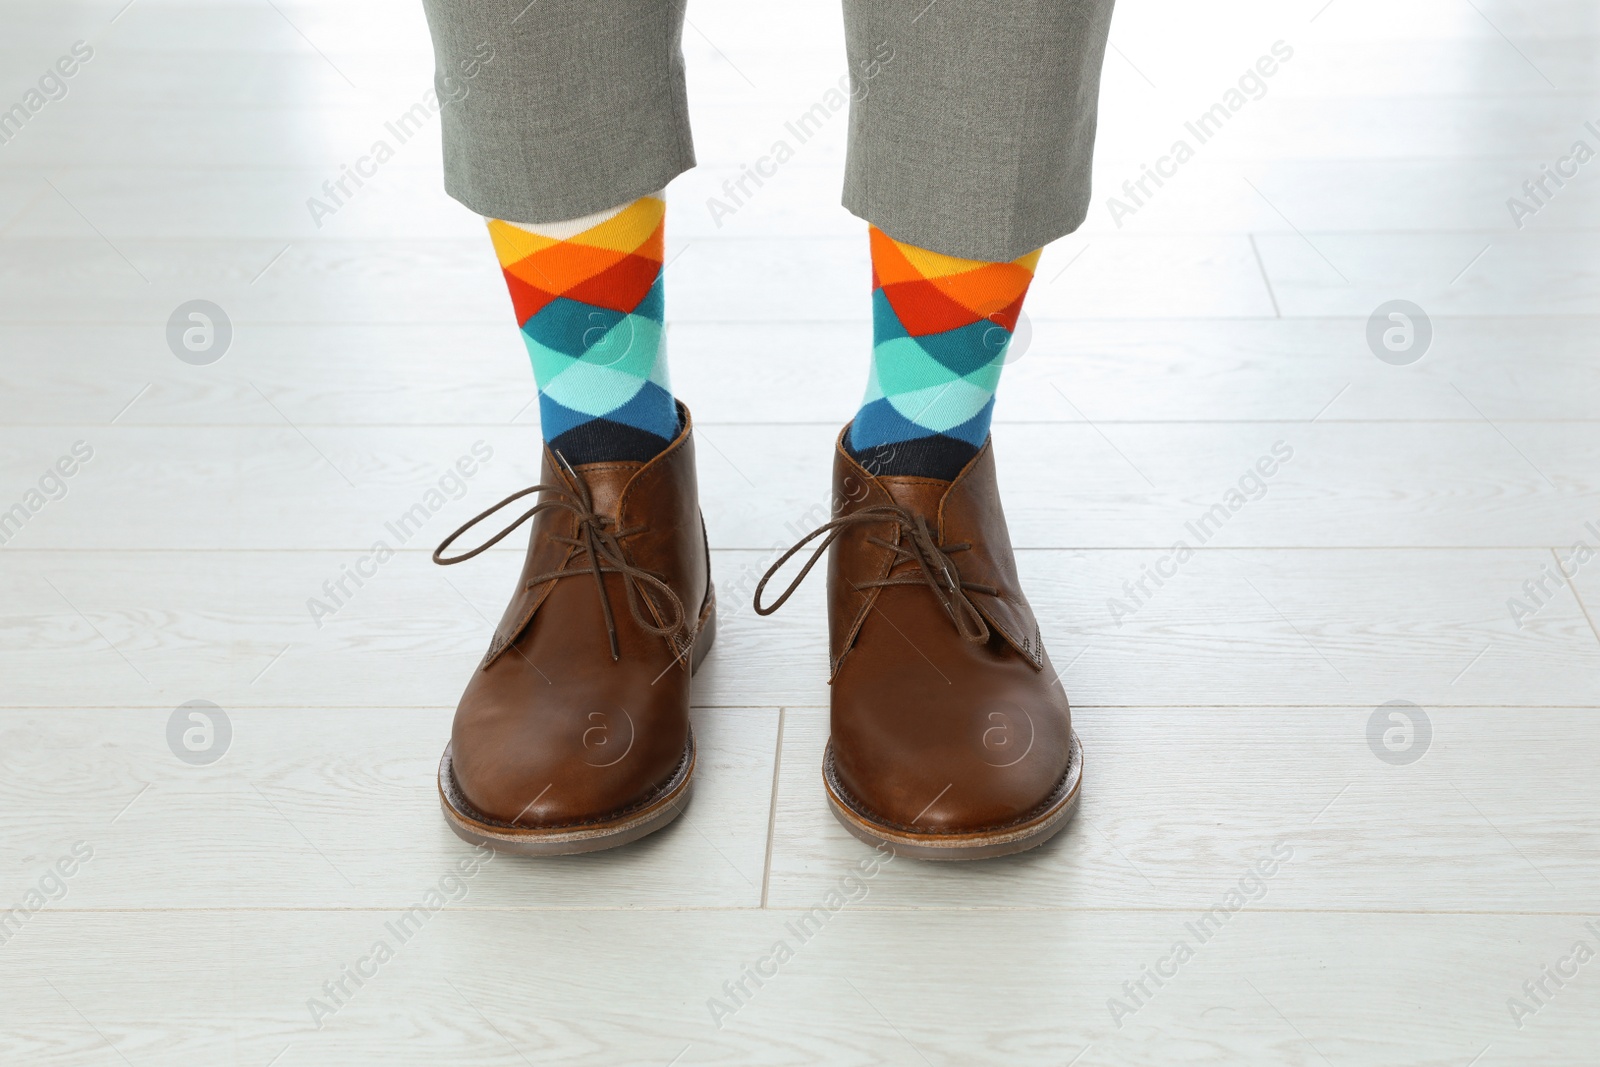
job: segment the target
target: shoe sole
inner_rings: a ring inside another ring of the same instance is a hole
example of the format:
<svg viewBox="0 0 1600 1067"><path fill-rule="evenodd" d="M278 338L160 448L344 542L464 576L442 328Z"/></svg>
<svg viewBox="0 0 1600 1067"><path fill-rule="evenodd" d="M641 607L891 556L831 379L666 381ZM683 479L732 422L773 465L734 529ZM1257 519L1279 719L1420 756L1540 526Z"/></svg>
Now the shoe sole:
<svg viewBox="0 0 1600 1067"><path fill-rule="evenodd" d="M474 845L485 845L503 853L532 856L560 856L599 851L624 845L661 829L678 817L689 797L697 751L692 729L686 740L683 756L674 775L646 800L625 812L580 824L545 827L523 827L497 822L474 810L461 791L453 771L452 745L446 745L438 770L438 787L441 805L447 823L457 836ZM715 639L715 600L713 595L704 609L690 664L691 675L698 670Z"/></svg>
<svg viewBox="0 0 1600 1067"><path fill-rule="evenodd" d="M860 809L837 779L831 739L825 752L822 773L833 815L852 835L872 846L888 845L897 855L933 861L959 861L985 859L1017 853L1042 845L1065 827L1078 807L1084 757L1078 736L1072 734L1069 767L1048 798L1044 812L1012 825L968 833L923 833L884 824Z"/></svg>

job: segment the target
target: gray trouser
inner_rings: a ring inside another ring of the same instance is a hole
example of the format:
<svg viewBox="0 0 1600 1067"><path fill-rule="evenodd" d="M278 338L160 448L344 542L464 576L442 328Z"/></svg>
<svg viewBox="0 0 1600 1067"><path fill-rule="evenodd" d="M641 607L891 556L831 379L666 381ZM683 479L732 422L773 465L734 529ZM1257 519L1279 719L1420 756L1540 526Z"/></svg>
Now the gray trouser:
<svg viewBox="0 0 1600 1067"><path fill-rule="evenodd" d="M894 238L946 254L995 261L1015 258L1077 228L1087 213L1099 78L1113 0L843 0L850 76L850 118L843 205ZM600 211L657 190L694 164L680 43L686 0L424 0L436 52L436 90L441 98L447 192L485 216L532 223L561 221Z"/></svg>

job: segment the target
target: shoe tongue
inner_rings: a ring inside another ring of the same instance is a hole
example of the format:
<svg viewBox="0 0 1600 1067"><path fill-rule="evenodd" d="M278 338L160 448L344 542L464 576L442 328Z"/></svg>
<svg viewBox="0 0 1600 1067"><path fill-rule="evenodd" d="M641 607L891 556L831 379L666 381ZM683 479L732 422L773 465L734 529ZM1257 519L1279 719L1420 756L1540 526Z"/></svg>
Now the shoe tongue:
<svg viewBox="0 0 1600 1067"><path fill-rule="evenodd" d="M635 473L646 464L639 462L602 462L598 463L578 465L573 468L583 480L589 491L593 508L596 513L617 520L619 503L624 489Z"/></svg>
<svg viewBox="0 0 1600 1067"><path fill-rule="evenodd" d="M880 476L876 480L887 492L894 503L915 514L923 516L933 530L937 531L937 519L941 502L952 483L943 480L924 477L898 476Z"/></svg>

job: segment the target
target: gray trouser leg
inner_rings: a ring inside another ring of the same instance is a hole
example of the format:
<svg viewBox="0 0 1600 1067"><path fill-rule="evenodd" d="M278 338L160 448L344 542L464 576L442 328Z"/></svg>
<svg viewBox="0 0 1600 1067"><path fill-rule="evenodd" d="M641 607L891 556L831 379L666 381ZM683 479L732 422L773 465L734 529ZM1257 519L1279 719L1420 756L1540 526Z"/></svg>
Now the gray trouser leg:
<svg viewBox="0 0 1600 1067"><path fill-rule="evenodd" d="M1077 228L1087 213L1100 72L1113 0L909 0L843 0L853 91L843 205L896 239L949 255L994 261L1013 259Z"/></svg>
<svg viewBox="0 0 1600 1067"><path fill-rule="evenodd" d="M470 209L488 217L531 223L563 221L610 208L663 188L675 176L694 165L680 43L686 0L423 0L436 52L435 87L441 101L446 191Z"/></svg>
<svg viewBox="0 0 1600 1067"><path fill-rule="evenodd" d="M995 261L1013 259L1075 229L1086 216L1100 70L1113 5L1106 0L843 0L853 90L843 204L896 239L951 255ZM562 221L613 207L659 189L693 164L680 44L685 0L511 0L424 0L436 50L436 88L441 98L447 192L481 215L529 223Z"/></svg>

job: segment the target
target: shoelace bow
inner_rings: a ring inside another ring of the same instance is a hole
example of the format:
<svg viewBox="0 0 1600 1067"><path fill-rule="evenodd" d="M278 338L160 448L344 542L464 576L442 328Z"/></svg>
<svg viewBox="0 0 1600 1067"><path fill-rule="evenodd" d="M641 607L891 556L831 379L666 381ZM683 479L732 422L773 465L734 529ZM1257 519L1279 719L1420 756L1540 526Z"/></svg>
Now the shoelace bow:
<svg viewBox="0 0 1600 1067"><path fill-rule="evenodd" d="M756 588L753 605L758 615L771 615L788 600L834 541L845 529L858 524L896 522L900 536L895 543L869 534L867 542L896 553L891 569L906 561L916 563L916 572L853 584L857 591L899 585L926 586L942 605L963 638L977 644L989 640L990 627L966 592L999 596L996 587L963 581L951 554L972 549L971 542L939 545L923 517L897 505L875 505L830 520L800 539L767 570ZM764 607L760 601L766 585L790 559L812 541L826 534L796 577L774 602Z"/></svg>
<svg viewBox="0 0 1600 1067"><path fill-rule="evenodd" d="M681 600L660 575L630 563L622 547L622 540L643 531L646 527L619 528L610 517L595 512L588 487L559 455L568 484L537 484L516 492L469 520L441 542L431 557L439 565L452 565L469 560L492 547L542 511L557 508L571 512L577 519L577 537L554 536L550 539L574 547L587 556L589 566L551 571L531 577L524 585L528 590L550 580L589 574L595 579L613 661L620 659L616 621L604 586L603 572L621 573L631 615L643 630L671 640L687 632L687 617ZM469 529L518 499L540 492L549 494L486 542L461 555L447 558L442 554ZM647 614L644 602L671 621L658 625ZM652 595L652 589L660 592L666 609Z"/></svg>

